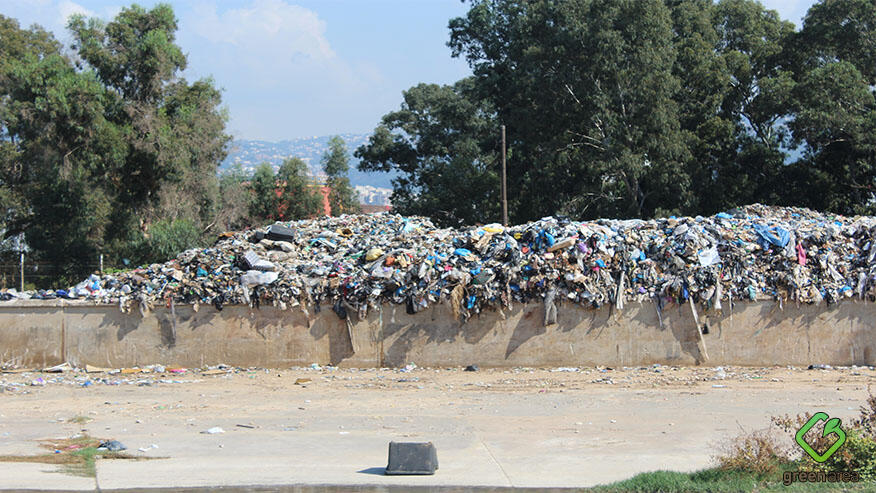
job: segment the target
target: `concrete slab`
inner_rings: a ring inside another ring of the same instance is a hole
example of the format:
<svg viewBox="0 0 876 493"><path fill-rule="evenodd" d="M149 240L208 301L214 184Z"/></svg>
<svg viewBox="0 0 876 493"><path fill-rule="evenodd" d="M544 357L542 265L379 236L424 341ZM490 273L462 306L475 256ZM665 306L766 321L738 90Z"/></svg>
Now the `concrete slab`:
<svg viewBox="0 0 876 493"><path fill-rule="evenodd" d="M20 463L0 463L0 490L58 490L81 491L91 491L96 489L96 483L94 478L90 478L71 476L62 472L58 466L46 464Z"/></svg>
<svg viewBox="0 0 876 493"><path fill-rule="evenodd" d="M367 484L384 485L438 485L511 486L508 478L483 444L474 441L468 435L436 433L432 436L425 434L380 433L363 429L361 416L342 416L347 428L339 431L337 425L324 423L308 426L319 431L278 433L272 429L241 429L232 424L223 424L224 434L209 435L182 430L171 436L145 437L129 436L124 440L136 445L151 438L166 444L142 456L167 456L171 458L146 461L99 461L98 478L101 488L195 487L217 485L254 485L320 484L355 485ZM383 476L383 469L387 463L388 443L392 441L433 441L438 449L439 473L433 476ZM442 429L453 428L444 418ZM175 441L186 445L173 446Z"/></svg>
<svg viewBox="0 0 876 493"><path fill-rule="evenodd" d="M98 465L98 480L102 489L177 487L312 484L355 485L399 485L422 486L451 485L484 486L511 486L504 475L482 446L461 450L456 453L439 446L439 473L433 476L385 476L382 471L386 464L386 443L381 442L366 446L363 442L346 444L335 449L332 460L321 457L307 457L306 449L298 456L264 456L176 458L143 462L121 461L101 461ZM313 440L326 440L326 436L316 436Z"/></svg>
<svg viewBox="0 0 876 493"><path fill-rule="evenodd" d="M413 371L247 371L192 383L141 387L134 385L97 385L87 388L56 384L30 389L31 393L0 396L0 453L21 454L34 450L36 440L85 432L94 437L121 440L133 455L156 458L148 461L99 460L96 480L101 489L207 487L265 485L338 485L500 487L584 487L626 479L638 473L662 469L689 471L709 466L711 457L741 431L766 428L771 416L821 411L848 421L867 397L867 385L876 380L875 369L812 370L725 368L726 378L716 379L714 369L665 368L565 371L538 370L461 372L417 369ZM436 444L440 468L435 476L382 476L389 441L432 441ZM94 481L52 472L55 466L0 462L0 488L94 489ZM304 373L313 380L306 387L293 383ZM203 434L204 429L220 425L226 433ZM94 420L80 424L69 421L74 416L88 416ZM615 384L604 383L609 375Z"/></svg>

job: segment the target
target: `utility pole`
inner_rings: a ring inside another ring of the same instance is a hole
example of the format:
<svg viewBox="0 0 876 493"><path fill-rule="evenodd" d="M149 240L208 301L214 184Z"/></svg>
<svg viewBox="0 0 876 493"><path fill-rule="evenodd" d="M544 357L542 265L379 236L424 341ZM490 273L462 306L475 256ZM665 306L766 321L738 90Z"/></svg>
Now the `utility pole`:
<svg viewBox="0 0 876 493"><path fill-rule="evenodd" d="M24 292L24 285L25 287L24 278L24 261L25 257L24 250L24 232L18 234L18 247L20 255L20 288L21 292Z"/></svg>
<svg viewBox="0 0 876 493"><path fill-rule="evenodd" d="M505 125L501 125L502 151L501 150L502 160L501 189L503 213L503 226L508 227L508 212L507 193L506 170L506 134Z"/></svg>

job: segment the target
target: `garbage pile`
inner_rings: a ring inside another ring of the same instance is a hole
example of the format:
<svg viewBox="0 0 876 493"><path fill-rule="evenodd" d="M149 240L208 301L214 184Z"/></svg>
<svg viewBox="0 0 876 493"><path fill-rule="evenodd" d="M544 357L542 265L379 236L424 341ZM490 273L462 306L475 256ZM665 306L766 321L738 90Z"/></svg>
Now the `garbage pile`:
<svg viewBox="0 0 876 493"><path fill-rule="evenodd" d="M316 312L328 307L344 319L352 312L362 317L385 301L405 305L410 314L436 303L449 303L455 315L464 320L486 308L505 309L516 303L545 303L545 324L553 323L559 303L572 303L595 308L608 304L622 310L625 302L652 300L661 312L665 303L698 303L706 309L721 309L728 301L773 299L779 302L834 303L845 298L875 299L876 218L828 215L801 208L769 207L755 204L707 217L673 217L650 220L600 220L580 222L557 216L506 228L496 224L458 229L438 229L426 218L388 214L350 215L280 223L255 230L223 234L212 248L187 250L166 263L147 266L119 274L95 275L60 295L117 304L126 311L136 306L143 312L157 305L211 305L220 311L227 304L267 305Z"/></svg>

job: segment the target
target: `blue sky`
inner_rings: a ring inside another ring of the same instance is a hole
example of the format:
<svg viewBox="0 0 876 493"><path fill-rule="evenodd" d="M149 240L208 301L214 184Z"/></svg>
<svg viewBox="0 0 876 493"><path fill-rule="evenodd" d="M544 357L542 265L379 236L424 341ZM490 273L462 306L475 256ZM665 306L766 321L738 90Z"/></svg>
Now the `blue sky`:
<svg viewBox="0 0 876 493"><path fill-rule="evenodd" d="M448 19L465 14L467 7L458 0L198 0L171 1L179 21L177 41L188 55L189 66L184 75L190 79L212 77L224 91L223 100L230 113L229 131L235 138L277 140L342 133L369 133L382 115L399 107L402 91L420 82L451 83L471 73L464 60L451 58L448 46ZM67 16L79 12L109 20L128 2L99 0L0 0L0 14L17 18L24 27L36 23L54 32L61 41L70 41L63 28ZM798 25L813 0L767 0L762 3ZM139 1L148 8L158 2Z"/></svg>

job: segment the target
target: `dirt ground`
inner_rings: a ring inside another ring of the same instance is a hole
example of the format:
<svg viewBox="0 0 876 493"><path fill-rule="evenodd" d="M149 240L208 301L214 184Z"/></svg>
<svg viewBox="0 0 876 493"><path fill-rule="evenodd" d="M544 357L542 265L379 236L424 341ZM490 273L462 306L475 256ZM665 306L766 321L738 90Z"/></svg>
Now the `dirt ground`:
<svg viewBox="0 0 876 493"><path fill-rule="evenodd" d="M771 416L823 411L847 421L856 415L876 377L874 367L814 369L778 367L681 368L657 366L633 368L482 369L470 373L461 369L338 369L332 368L176 370L157 373L68 371L63 373L0 373L0 455L43 453L38 440L81 434L124 442L131 453L165 460L97 465L101 488L195 485L325 483L354 484L384 480L366 471L385 464L388 440L435 441L444 473L434 477L451 484L531 486L587 486L622 479L639 472L658 469L692 470L706 466L727 440L745 430L766 428ZM206 463L204 477L187 473L183 479L171 480L176 460L189 465L200 460ZM293 462L302 468L296 472L280 466ZM204 433L218 426L224 433Z"/></svg>

